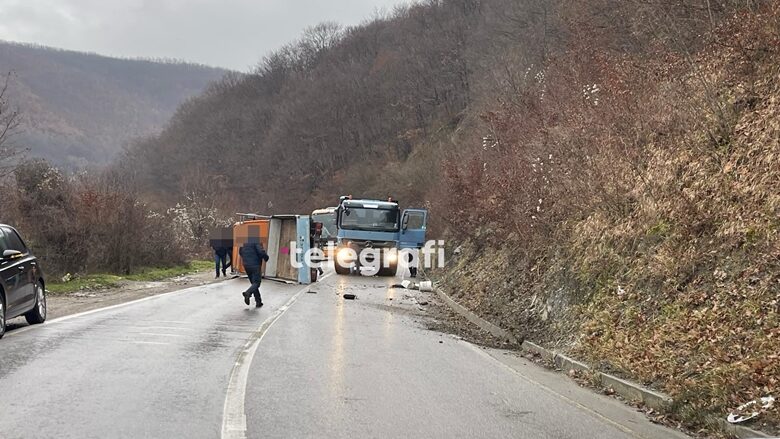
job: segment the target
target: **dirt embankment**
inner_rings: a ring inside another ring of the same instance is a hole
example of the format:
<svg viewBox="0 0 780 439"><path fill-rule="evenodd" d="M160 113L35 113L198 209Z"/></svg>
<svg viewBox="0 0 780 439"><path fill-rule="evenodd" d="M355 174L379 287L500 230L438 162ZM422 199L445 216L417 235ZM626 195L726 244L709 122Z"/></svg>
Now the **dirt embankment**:
<svg viewBox="0 0 780 439"><path fill-rule="evenodd" d="M780 392L780 66L777 33L772 34L766 20L767 37L754 37L762 27L734 22L734 46L714 46L683 63L691 66L689 72L678 77L661 76L646 104L630 123L653 127L642 136L642 157L632 169L632 178L605 187L616 202L613 206L596 203L556 222L550 221L546 234L536 233L534 242L506 232L513 224L490 223L490 216L464 240L444 271L436 275L449 294L484 318L522 337L568 352L600 368L662 390L674 398L674 416L689 425L704 427L706 415L722 418L743 403ZM775 432L780 424L780 403L750 426ZM684 93L669 93L684 82ZM477 212L494 212L487 206Z"/></svg>

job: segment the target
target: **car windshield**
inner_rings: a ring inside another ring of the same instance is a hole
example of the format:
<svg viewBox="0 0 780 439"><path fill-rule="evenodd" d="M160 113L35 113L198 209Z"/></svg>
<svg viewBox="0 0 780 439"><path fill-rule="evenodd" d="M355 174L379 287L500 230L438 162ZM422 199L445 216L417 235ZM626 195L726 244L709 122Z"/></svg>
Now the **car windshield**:
<svg viewBox="0 0 780 439"><path fill-rule="evenodd" d="M335 213L328 213L324 214L318 214L312 215L312 221L315 222L322 223L322 233L321 237L324 239L331 238L335 238L337 234L337 230Z"/></svg>
<svg viewBox="0 0 780 439"><path fill-rule="evenodd" d="M399 227L398 221L400 212L396 209L351 208L346 208L341 216L341 222L340 227L345 229L358 230L387 231L397 231Z"/></svg>

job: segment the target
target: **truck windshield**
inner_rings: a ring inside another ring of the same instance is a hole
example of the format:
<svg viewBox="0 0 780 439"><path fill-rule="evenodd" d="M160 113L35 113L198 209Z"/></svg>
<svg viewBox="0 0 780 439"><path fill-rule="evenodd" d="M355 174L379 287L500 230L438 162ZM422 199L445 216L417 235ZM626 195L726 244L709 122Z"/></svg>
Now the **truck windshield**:
<svg viewBox="0 0 780 439"><path fill-rule="evenodd" d="M399 230L398 218L399 220L399 211L396 209L386 209L356 208L346 208L341 215L341 222L340 227L344 229L357 230L386 231L392 232Z"/></svg>
<svg viewBox="0 0 780 439"><path fill-rule="evenodd" d="M312 221L322 223L322 233L321 237L324 239L333 238L337 237L336 217L335 213L328 213L324 214L320 214L312 215Z"/></svg>

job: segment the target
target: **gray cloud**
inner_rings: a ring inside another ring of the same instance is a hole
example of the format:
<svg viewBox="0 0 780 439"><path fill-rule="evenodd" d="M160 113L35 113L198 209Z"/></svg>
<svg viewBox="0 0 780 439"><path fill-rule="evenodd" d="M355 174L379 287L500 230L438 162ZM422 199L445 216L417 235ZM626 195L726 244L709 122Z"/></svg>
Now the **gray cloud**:
<svg viewBox="0 0 780 439"><path fill-rule="evenodd" d="M390 11L395 5L408 3L409 0L137 0L0 0L0 39L33 43L75 50L95 52L112 56L172 58L246 71L270 51L297 38L305 28L323 21L333 21L346 25L354 25L372 16L378 11Z"/></svg>

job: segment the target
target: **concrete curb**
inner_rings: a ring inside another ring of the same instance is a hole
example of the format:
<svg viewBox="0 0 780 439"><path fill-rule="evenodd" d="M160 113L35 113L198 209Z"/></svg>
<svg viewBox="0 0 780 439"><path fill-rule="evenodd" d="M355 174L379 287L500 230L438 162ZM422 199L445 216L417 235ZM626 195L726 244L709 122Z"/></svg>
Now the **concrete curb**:
<svg viewBox="0 0 780 439"><path fill-rule="evenodd" d="M523 341L520 346L522 350L532 353L554 364L559 370L574 370L592 374L601 385L611 388L619 395L627 400L640 402L646 406L661 412L666 411L671 407L673 400L670 396L646 388L636 383L594 370L586 364L528 341ZM485 320L473 312L458 303L441 290L434 288L436 293L451 309L482 329L497 337L517 344L518 340L509 332ZM731 424L724 419L717 418L712 421L725 432L741 439L754 438L772 438L769 435L743 426Z"/></svg>
<svg viewBox="0 0 780 439"><path fill-rule="evenodd" d="M452 309L456 312L461 315L474 324L498 338L506 340L514 344L518 344L518 340L509 332L481 318L466 308L459 304L447 295L439 290L434 288L434 290L441 299Z"/></svg>
<svg viewBox="0 0 780 439"><path fill-rule="evenodd" d="M742 439L767 438L776 438L776 436L772 436L762 432L743 426L731 424L724 419L716 419L717 423L722 430L726 433L732 435L737 438Z"/></svg>
<svg viewBox="0 0 780 439"><path fill-rule="evenodd" d="M612 389L620 396L630 401L636 401L640 402L646 406L659 411L667 410L671 405L673 401L671 397L645 388L638 384L604 373L594 370L586 364L562 354L547 349L528 341L524 341L521 347L526 351L538 355L554 364L558 368L565 371L574 370L587 373L592 374L597 382L604 386Z"/></svg>

